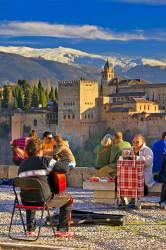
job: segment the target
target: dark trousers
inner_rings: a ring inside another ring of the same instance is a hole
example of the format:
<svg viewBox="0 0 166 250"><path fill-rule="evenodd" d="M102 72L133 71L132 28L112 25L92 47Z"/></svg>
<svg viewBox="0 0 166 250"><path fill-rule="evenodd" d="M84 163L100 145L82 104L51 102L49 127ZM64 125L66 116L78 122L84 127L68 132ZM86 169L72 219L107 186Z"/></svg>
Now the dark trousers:
<svg viewBox="0 0 166 250"><path fill-rule="evenodd" d="M63 194L58 194L53 196L53 197L49 202L50 205L56 205L54 206L60 209L59 216L59 223L57 227L57 230L64 231L68 231L69 227L70 220L71 214L71 208L73 200L69 194L61 193ZM35 228L36 223L35 220L35 210L31 209L32 210L27 209L26 212L27 230L29 231L33 231ZM23 204L26 205L30 205L30 204L24 201ZM35 204L38 205L42 205L40 204Z"/></svg>
<svg viewBox="0 0 166 250"><path fill-rule="evenodd" d="M166 183L163 183L160 197L160 202L166 202Z"/></svg>

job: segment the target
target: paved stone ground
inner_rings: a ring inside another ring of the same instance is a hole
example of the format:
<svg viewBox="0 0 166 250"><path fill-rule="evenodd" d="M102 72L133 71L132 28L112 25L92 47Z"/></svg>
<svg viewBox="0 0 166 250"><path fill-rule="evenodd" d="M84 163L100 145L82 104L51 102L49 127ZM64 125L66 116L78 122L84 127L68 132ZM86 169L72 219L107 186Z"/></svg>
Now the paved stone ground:
<svg viewBox="0 0 166 250"><path fill-rule="evenodd" d="M117 227L101 225L76 226L71 228L75 233L75 237L72 239L61 239L53 237L51 228L43 227L40 238L35 242L31 243L27 243L27 246L32 246L31 249L35 249L34 246L39 247L38 249L43 246L47 247L47 249L96 249L94 250L103 249L114 249L119 250L132 249L166 249L166 210L162 210L158 207L147 208L140 210L121 210L113 208L109 205L93 204L92 192L84 191L81 189L73 189L71 188L67 190L75 197L74 209L78 209L94 211L102 213L117 214L126 215L126 222L124 226ZM11 215L13 200L14 197L11 188L6 186L0 186L0 246L2 243L17 244L26 244L23 241L14 241L8 238L8 229ZM16 234L20 232L21 228L19 224L19 220L15 220L14 233ZM22 245L21 249L27 250L26 247ZM8 249L16 249L16 248L9 247ZM153 199L157 202L157 197ZM8 248L0 248L1 249L6 249ZM146 205L148 200L146 199Z"/></svg>

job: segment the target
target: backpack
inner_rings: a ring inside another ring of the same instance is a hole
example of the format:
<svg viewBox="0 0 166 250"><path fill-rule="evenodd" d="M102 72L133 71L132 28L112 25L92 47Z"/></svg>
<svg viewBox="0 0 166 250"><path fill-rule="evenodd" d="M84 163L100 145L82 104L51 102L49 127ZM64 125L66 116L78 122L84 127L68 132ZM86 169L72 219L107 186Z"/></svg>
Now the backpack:
<svg viewBox="0 0 166 250"><path fill-rule="evenodd" d="M20 154L19 156L15 150L15 147L19 147L21 149L25 150L25 148L26 144L29 139L28 137L25 137L21 138L13 140L12 144L12 148L13 156L12 154L13 163L16 165L20 165L21 162L25 159L26 159L25 157L21 157Z"/></svg>

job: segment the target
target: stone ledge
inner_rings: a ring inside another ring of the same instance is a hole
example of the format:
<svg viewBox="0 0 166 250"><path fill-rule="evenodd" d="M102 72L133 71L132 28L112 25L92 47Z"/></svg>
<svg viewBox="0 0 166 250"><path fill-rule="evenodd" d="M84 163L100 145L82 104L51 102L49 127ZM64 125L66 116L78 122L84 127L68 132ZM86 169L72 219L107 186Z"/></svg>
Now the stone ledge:
<svg viewBox="0 0 166 250"><path fill-rule="evenodd" d="M69 187L81 187L82 189L83 185L83 182L90 178L90 177L95 176L96 176L97 172L98 171L94 168L81 167L77 167L73 169L67 174L67 182Z"/></svg>
<svg viewBox="0 0 166 250"><path fill-rule="evenodd" d="M83 184L83 189L93 190L108 191L115 191L115 182L96 182L84 181Z"/></svg>
<svg viewBox="0 0 166 250"><path fill-rule="evenodd" d="M14 165L0 165L0 178L13 178L17 176L18 170L18 166Z"/></svg>
<svg viewBox="0 0 166 250"><path fill-rule="evenodd" d="M88 179L96 174L96 169L94 168L81 167L77 167L73 169L67 174L67 181L68 187L81 187L81 189L83 185L83 181ZM17 176L18 170L19 167L15 165L0 165L0 178L14 178Z"/></svg>

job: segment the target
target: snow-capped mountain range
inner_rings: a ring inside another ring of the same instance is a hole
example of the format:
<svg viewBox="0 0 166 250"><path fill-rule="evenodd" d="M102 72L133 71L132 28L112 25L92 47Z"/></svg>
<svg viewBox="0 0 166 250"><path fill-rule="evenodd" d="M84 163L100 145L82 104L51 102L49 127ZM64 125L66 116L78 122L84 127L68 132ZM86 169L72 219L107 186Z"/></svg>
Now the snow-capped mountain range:
<svg viewBox="0 0 166 250"><path fill-rule="evenodd" d="M82 51L69 48L60 47L56 48L45 48L39 49L27 47L21 47L7 46L9 47L0 46L0 52L10 53L20 55L25 57L34 58L39 58L39 57L47 60L54 61L71 65L75 64L80 65L91 65L99 67L103 66L104 62L108 59L110 63L111 63L116 67L120 68L124 72L139 65L148 65L153 67L154 66L166 67L166 60L164 59L159 60L161 59L138 58L117 55L107 56L89 53Z"/></svg>

